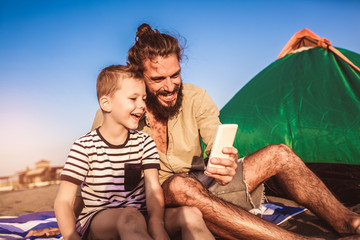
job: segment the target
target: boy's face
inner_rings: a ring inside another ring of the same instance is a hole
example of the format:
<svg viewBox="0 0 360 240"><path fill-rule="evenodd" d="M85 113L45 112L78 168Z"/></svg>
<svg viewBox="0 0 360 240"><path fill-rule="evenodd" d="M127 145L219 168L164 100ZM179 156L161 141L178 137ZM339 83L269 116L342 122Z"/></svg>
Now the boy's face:
<svg viewBox="0 0 360 240"><path fill-rule="evenodd" d="M120 124L129 129L137 129L139 121L145 110L145 105L146 93L144 81L136 79L129 78L117 81L120 85L120 89L115 92L111 99L111 111L110 116L116 123Z"/></svg>

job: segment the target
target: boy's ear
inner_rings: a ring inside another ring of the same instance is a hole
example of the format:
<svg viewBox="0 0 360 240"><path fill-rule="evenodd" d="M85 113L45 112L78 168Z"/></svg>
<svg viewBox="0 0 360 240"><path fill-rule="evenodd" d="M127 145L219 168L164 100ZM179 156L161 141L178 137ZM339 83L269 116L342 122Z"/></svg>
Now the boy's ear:
<svg viewBox="0 0 360 240"><path fill-rule="evenodd" d="M111 112L111 101L110 97L106 96L102 96L99 101L100 108L104 111L107 112Z"/></svg>

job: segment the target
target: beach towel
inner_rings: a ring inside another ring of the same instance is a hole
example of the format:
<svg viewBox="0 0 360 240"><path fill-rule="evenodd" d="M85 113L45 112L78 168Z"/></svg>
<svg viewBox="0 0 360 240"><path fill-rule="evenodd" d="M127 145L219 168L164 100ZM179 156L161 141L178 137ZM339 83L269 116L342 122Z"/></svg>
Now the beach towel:
<svg viewBox="0 0 360 240"><path fill-rule="evenodd" d="M24 239L24 238L30 230L34 230L47 228L52 227L58 227L54 211L45 211L43 212L37 212L24 215L17 217L0 217L0 240L5 240ZM300 207L292 207L267 203L263 203L260 208L252 212L254 214L266 220L274 223L279 225L290 218L306 210ZM49 240L54 239L62 239L61 233L54 237L30 237L26 239L45 239Z"/></svg>
<svg viewBox="0 0 360 240"><path fill-rule="evenodd" d="M3 240L24 239L24 238L30 230L44 229L50 227L58 227L54 211L46 211L42 212L37 212L24 215L17 217L0 217L0 239ZM31 237L26 239L45 239L49 240L54 239L62 239L61 233L59 235L52 237Z"/></svg>

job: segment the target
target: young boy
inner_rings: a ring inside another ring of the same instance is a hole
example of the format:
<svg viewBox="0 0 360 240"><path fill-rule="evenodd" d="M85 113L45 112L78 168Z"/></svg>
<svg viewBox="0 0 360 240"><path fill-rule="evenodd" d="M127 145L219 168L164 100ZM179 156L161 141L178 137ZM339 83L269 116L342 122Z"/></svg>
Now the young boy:
<svg viewBox="0 0 360 240"><path fill-rule="evenodd" d="M145 133L136 131L140 117L144 114L146 93L144 81L128 66L113 65L101 70L97 80L97 95L104 117L103 125L75 141L69 153L68 158L61 175L61 182L55 202L55 212L59 227L64 239L169 239L164 226L164 207L163 192L158 180L159 159L154 141ZM84 201L84 207L78 219L74 216L73 205L77 189L81 184L81 194ZM145 219L143 215L148 216L148 227Z"/></svg>

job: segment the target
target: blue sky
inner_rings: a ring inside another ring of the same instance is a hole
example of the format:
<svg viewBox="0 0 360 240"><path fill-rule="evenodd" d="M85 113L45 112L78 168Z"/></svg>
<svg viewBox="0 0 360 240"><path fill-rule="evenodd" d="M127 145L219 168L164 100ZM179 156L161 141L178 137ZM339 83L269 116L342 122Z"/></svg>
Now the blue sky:
<svg viewBox="0 0 360 240"><path fill-rule="evenodd" d="M117 1L101 0L97 1L53 0L0 0L0 107L1 111L0 124L0 159L1 163L0 176L10 175L27 167L33 168L36 161L43 159L49 160L53 166L62 165L74 140L89 131L98 106L95 85L97 76L101 69L111 64L125 64L128 49L133 45L137 27L143 23L147 23L160 30L183 37L186 41L185 57L182 63L182 81L193 83L206 89L220 108L243 86L259 72L274 61L284 46L294 33L306 27L321 37L329 39L335 47L340 47L360 53L360 0L336 0L250 1L219 1Z"/></svg>

